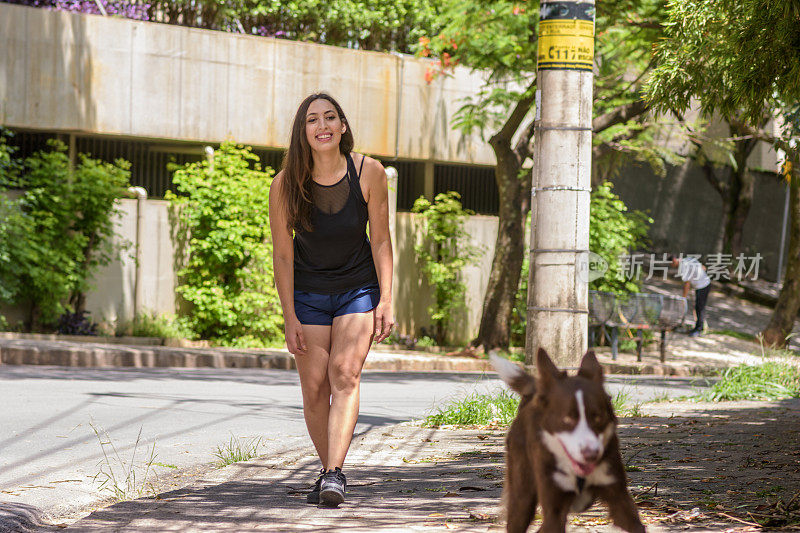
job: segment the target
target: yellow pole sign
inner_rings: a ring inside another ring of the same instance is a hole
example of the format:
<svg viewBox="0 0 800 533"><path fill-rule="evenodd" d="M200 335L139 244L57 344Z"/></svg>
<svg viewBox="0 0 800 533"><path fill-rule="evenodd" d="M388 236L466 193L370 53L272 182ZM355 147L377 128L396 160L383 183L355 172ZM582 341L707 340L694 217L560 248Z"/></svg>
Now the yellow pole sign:
<svg viewBox="0 0 800 533"><path fill-rule="evenodd" d="M594 43L594 5L585 2L565 1L558 2L541 2L538 43L538 69L581 70L593 71Z"/></svg>

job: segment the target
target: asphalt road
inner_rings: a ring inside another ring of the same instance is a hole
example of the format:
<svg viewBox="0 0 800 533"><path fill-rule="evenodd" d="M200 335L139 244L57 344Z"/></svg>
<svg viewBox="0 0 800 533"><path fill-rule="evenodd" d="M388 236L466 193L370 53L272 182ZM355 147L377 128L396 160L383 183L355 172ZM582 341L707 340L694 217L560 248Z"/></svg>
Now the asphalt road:
<svg viewBox="0 0 800 533"><path fill-rule="evenodd" d="M136 486L143 486L144 464L150 461L152 472L160 475L184 471L214 462L216 448L228 446L232 439L246 444L260 438L259 455L276 454L310 445L303 421L298 378L295 371L232 369L105 369L0 365L0 509L4 502L35 506L53 517L68 516L91 506L110 493L100 486L113 469L118 484L123 486L130 464L135 465ZM477 374L368 372L363 375L360 415L356 433L425 416L436 405L473 392L491 390L503 386L495 377ZM678 378L608 377L610 393L623 390L631 403L657 397L691 394L704 381ZM149 461L153 449L156 457Z"/></svg>

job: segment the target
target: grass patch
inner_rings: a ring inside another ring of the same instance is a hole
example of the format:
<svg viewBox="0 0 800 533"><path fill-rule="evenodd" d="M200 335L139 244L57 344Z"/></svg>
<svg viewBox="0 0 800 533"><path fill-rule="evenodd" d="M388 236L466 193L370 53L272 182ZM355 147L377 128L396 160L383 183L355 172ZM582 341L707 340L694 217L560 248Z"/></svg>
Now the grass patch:
<svg viewBox="0 0 800 533"><path fill-rule="evenodd" d="M524 350L515 350L511 351L498 350L496 354L511 361L512 361L524 364L525 362L525 354ZM488 358L488 355L485 357Z"/></svg>
<svg viewBox="0 0 800 533"><path fill-rule="evenodd" d="M708 390L699 395L700 400L707 401L764 400L774 400L800 397L800 368L781 361L769 361L756 365L741 365L727 369L722 375L721 379Z"/></svg>
<svg viewBox="0 0 800 533"><path fill-rule="evenodd" d="M258 456L258 451L262 444L262 438L259 437L248 440L234 437L232 434L228 444L217 446L213 456L218 457L217 466L222 467L238 462L246 461Z"/></svg>
<svg viewBox="0 0 800 533"><path fill-rule="evenodd" d="M155 442L151 447L148 455L144 462L144 472L138 478L135 467L135 461L141 439L141 426L138 434L129 461L123 458L106 430L89 423L98 440L103 454L103 459L100 464L100 471L92 477L93 481L99 484L99 489L110 494L116 501L125 501L138 498L145 494L147 487L152 493L156 492L148 482L148 477L155 465Z"/></svg>
<svg viewBox="0 0 800 533"><path fill-rule="evenodd" d="M757 341L758 339L756 335L738 331L727 329L720 330L712 330L708 333L723 335L743 340L752 341Z"/></svg>
<svg viewBox="0 0 800 533"><path fill-rule="evenodd" d="M641 406L643 402L631 402L631 397L630 393L624 390L619 390L612 398L612 406L617 416L624 417L638 417L642 416Z"/></svg>
<svg viewBox="0 0 800 533"><path fill-rule="evenodd" d="M425 426L455 425L486 425L493 423L504 426L509 425L516 415L519 404L519 399L517 395L505 390L503 390L496 394L483 394L473 393L466 397L436 408L436 412L427 416L424 423Z"/></svg>

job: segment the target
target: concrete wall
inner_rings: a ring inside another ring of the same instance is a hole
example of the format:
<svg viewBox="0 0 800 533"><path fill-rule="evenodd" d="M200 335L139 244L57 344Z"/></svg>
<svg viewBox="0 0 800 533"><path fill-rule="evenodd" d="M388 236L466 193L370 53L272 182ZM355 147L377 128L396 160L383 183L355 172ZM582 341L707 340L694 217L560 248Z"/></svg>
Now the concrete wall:
<svg viewBox="0 0 800 533"><path fill-rule="evenodd" d="M112 263L98 272L95 278L94 289L87 297L87 307L95 321L103 321L111 323L123 323L134 318L134 299L136 268L135 258L137 201L132 199L122 199L119 206L121 213L117 221L117 242L128 247ZM141 312L175 313L176 303L174 288L176 284L173 242L168 203L162 200L147 200L145 203L141 242L143 256L141 277L142 289Z"/></svg>
<svg viewBox="0 0 800 533"><path fill-rule="evenodd" d="M298 42L98 16L46 10L0 3L0 124L15 128L216 143L228 139L257 146L286 147L293 116L301 99L313 92L326 90L339 99L356 135L356 148L371 154L409 159L494 164L494 157L489 145L476 136L465 136L448 126L462 96L474 94L482 83L480 77L459 66L452 76L440 77L429 85L424 80L425 71L433 63L425 59Z"/></svg>
<svg viewBox="0 0 800 533"><path fill-rule="evenodd" d="M134 316L134 296L136 277L135 247L137 240L137 200L121 198L118 202L119 214L115 219L116 243L123 246L123 251L108 265L99 269L92 282L92 288L87 296L87 309L95 322L107 322L112 326L132 320ZM162 200L147 200L145 204L141 241L143 256L141 277L142 289L141 310L162 313L174 313L176 308L175 288L176 280L174 260L174 242L168 203ZM27 310L24 306L12 307L0 305L0 313L13 325L26 319Z"/></svg>
<svg viewBox="0 0 800 533"><path fill-rule="evenodd" d="M174 313L176 308L175 288L176 282L174 260L176 247L167 202L160 200L147 200L143 236L143 293L142 310L162 313ZM427 309L431 292L419 269L414 252L414 243L418 236L414 221L416 215L409 213L397 213L396 222L394 301L399 330L406 334L419 334L420 328L430 326ZM477 333L481 312L481 307L492 259L497 229L497 218L489 216L473 216L465 223L472 243L483 251L477 264L464 270L465 280L468 287L466 312L457 317L454 336L449 340L454 344L466 343ZM122 322L133 319L135 272L134 249L131 245L120 257L98 273L95 283L95 290L88 296L87 307L95 321ZM120 201L121 215L118 221L118 243L136 243L136 200L125 199Z"/></svg>
<svg viewBox="0 0 800 533"><path fill-rule="evenodd" d="M150 199L145 201L144 223L141 242L143 247L141 308L142 312L176 313L176 236L167 201ZM87 307L94 321L107 323L112 326L132 320L134 316L134 297L136 269L135 257L137 200L123 198L119 203L120 216L116 219L117 243L128 246L112 263L98 271L87 299ZM395 218L395 254L394 307L399 330L403 334L418 335L421 327L430 327L427 308L430 303L431 289L423 279L414 251L414 243L419 237L414 220L418 215L401 212ZM482 250L477 264L466 269L464 273L467 287L466 310L456 318L453 336L448 341L453 344L466 343L476 334L481 314L481 307L491 265L498 223L496 217L475 215L467 219L466 229L470 236L470 244ZM23 308L0 307L0 313L7 317L11 325L25 319Z"/></svg>
<svg viewBox="0 0 800 533"><path fill-rule="evenodd" d="M648 166L633 166L626 169L614 181L616 191L629 208L647 212L655 220L649 234L655 250L666 252L707 254L721 251L724 227L721 197L707 181L701 168L690 164L687 168L671 167L664 178L655 175ZM778 270L778 259L786 186L772 174L759 172L756 179L753 204L744 228L743 243L745 256L761 253L763 259L760 266L759 277L772 281L776 281Z"/></svg>
<svg viewBox="0 0 800 533"><path fill-rule="evenodd" d="M421 238L415 223L418 215L402 212L397 214L395 252L395 275L394 308L398 329L401 333L409 335L419 335L422 327L430 328L431 323L427 309L432 302L433 291L424 278L414 252L414 246ZM448 342L454 345L468 343L477 333L481 317L483 300L491 267L498 227L498 218L491 216L476 215L468 218L465 228L470 237L470 244L480 249L480 257L475 265L465 268L464 276L467 289L466 298L466 309L456 317L452 335Z"/></svg>

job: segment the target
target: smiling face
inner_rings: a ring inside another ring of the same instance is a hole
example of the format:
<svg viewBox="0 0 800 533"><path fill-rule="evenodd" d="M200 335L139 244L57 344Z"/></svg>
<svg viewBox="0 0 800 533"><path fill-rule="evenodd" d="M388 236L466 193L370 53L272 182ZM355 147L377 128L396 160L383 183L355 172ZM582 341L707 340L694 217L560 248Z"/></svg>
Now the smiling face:
<svg viewBox="0 0 800 533"><path fill-rule="evenodd" d="M592 350L584 354L577 377L569 377L563 372L559 372L545 352L539 351L537 359L540 374L539 385L534 403L537 407L536 417L541 429L544 443L556 460L563 475L568 473L583 478L590 477L600 463L607 447L615 433L616 425L610 398L603 388L603 371Z"/></svg>
<svg viewBox="0 0 800 533"><path fill-rule="evenodd" d="M587 477L594 471L615 431L615 424L611 417L611 411L608 407L605 393L594 384L585 383L578 387L559 387L563 390L552 393L550 400L557 408L549 410L542 422L544 427L546 444L552 453L565 464L569 465L576 476Z"/></svg>
<svg viewBox="0 0 800 533"><path fill-rule="evenodd" d="M309 106L306 114L305 131L307 140L311 149L317 151L338 150L341 139L347 128L346 124L344 123L331 102L325 99L320 98L313 101Z"/></svg>

